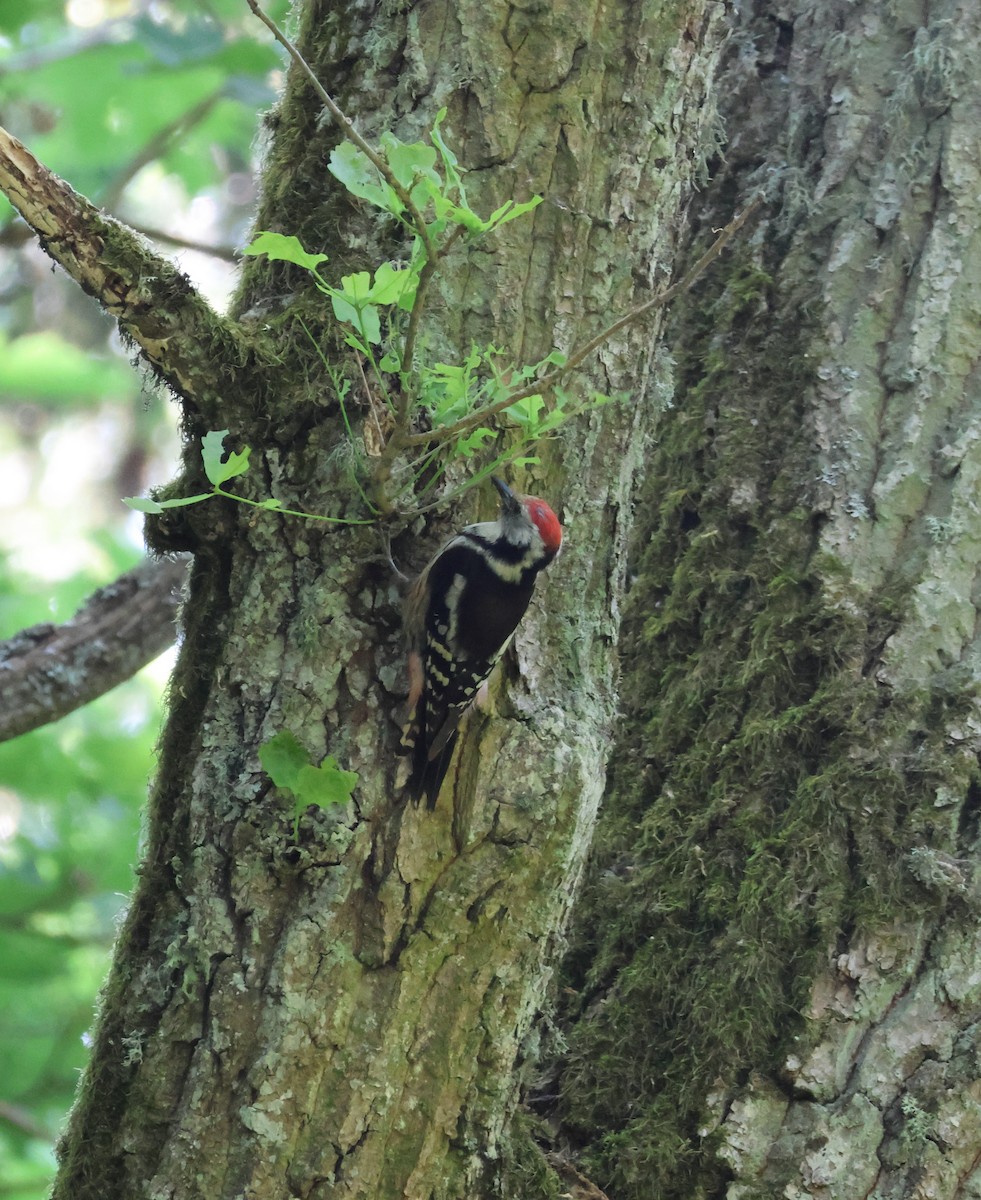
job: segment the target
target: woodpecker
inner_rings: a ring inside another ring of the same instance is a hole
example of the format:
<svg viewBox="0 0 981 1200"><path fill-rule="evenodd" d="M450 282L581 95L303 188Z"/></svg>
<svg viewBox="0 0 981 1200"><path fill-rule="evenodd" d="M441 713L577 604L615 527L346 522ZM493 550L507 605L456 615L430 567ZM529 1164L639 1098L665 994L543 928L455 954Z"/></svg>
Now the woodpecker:
<svg viewBox="0 0 981 1200"><path fill-rule="evenodd" d="M407 789L416 802L425 794L429 809L433 809L456 742L458 725L506 647L527 608L540 571L553 560L561 545L562 529L552 508L540 498L517 494L498 478L491 478L502 499L499 519L466 526L446 542L410 588L405 602L404 623L408 645L410 688L400 752L413 758Z"/></svg>

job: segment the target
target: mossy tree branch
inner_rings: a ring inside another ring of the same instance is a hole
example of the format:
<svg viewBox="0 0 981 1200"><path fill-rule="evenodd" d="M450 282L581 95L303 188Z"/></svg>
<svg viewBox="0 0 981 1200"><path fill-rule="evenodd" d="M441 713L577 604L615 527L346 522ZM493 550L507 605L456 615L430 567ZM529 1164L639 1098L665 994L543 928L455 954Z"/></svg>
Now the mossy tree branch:
<svg viewBox="0 0 981 1200"><path fill-rule="evenodd" d="M229 365L241 362L245 353L235 326L221 319L172 263L154 253L136 234L98 209L37 160L27 147L0 127L0 188L38 237L43 250L116 319L123 334L135 342L156 374L183 399L186 417L196 417L205 429L219 423L229 379Z"/></svg>

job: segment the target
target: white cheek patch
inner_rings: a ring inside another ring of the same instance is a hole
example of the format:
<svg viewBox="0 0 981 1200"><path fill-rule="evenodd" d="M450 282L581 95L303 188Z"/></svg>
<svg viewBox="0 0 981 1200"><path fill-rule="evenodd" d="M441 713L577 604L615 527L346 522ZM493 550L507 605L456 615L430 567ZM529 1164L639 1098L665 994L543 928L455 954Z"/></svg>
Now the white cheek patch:
<svg viewBox="0 0 981 1200"><path fill-rule="evenodd" d="M510 583L518 583L528 569L541 562L544 556L544 544L538 529L534 527L527 531L527 536L512 544L516 547L528 544L521 558L514 562L505 562L496 557L492 548L485 542L478 539L471 539L470 544L475 551L480 554L499 578Z"/></svg>

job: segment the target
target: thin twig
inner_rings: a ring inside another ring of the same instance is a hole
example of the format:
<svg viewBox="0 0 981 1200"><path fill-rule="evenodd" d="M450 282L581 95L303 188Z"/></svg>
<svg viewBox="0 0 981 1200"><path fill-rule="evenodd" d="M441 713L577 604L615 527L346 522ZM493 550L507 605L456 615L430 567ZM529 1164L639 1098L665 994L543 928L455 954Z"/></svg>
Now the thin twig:
<svg viewBox="0 0 981 1200"><path fill-rule="evenodd" d="M424 218L408 191L400 182L386 161L362 136L320 82L313 70L295 45L279 27L259 6L257 0L246 0L250 9L267 27L279 43L285 48L296 65L306 76L325 106L340 126L343 133L368 159L392 188L408 212L424 246L429 259L435 261L439 256L439 251L432 239Z"/></svg>
<svg viewBox="0 0 981 1200"><path fill-rule="evenodd" d="M346 432L353 450L355 443L355 437L344 399L344 380L340 378L339 372L333 367L324 354L319 344L302 318L298 317L298 321L331 380L334 387ZM353 477L355 485L362 499L368 508L375 509L363 489L355 471Z"/></svg>
<svg viewBox="0 0 981 1200"><path fill-rule="evenodd" d="M437 266L436 260L428 257L419 272L419 278L407 329L400 366L400 375L404 378L412 369L415 344L429 286ZM400 426L407 426L412 393L403 388L397 411L397 421Z"/></svg>
<svg viewBox="0 0 981 1200"><path fill-rule="evenodd" d="M102 195L100 203L103 208L112 210L118 207L124 190L142 168L162 157L168 150L176 138L184 136L187 132L205 120L217 103L224 95L224 85L182 113L155 133L124 166Z"/></svg>
<svg viewBox="0 0 981 1200"><path fill-rule="evenodd" d="M414 353L414 349L428 288L437 266L437 260L427 256L427 260L420 272L420 277L405 339L401 367L402 375L411 370ZM445 256L464 231L463 225L456 225L439 250L440 259ZM399 406L398 412L400 425L407 427L409 414L408 409L412 396L406 392Z"/></svg>
<svg viewBox="0 0 981 1200"><path fill-rule="evenodd" d="M287 515L300 517L315 521L340 525L371 525L376 523L376 518L368 519L342 518L307 512L285 507L278 504L274 506L270 500L258 501L225 490L219 485L215 485L211 494L226 498L250 507L275 513L279 515Z"/></svg>
<svg viewBox="0 0 981 1200"><path fill-rule="evenodd" d="M427 256L419 275L419 279L404 342L400 374L401 389L397 406L394 426L378 462L375 474L376 482L381 488L391 475L391 466L407 444L413 406L417 399L416 393L404 384L411 371L417 338L430 284L439 266L438 261ZM464 227L458 224L446 239L439 252L442 258L464 232ZM432 456L426 454L424 461Z"/></svg>
<svg viewBox="0 0 981 1200"><path fill-rule="evenodd" d="M151 240L175 247L179 250L187 250L206 255L233 264L239 264L242 255L233 247L228 245L214 245L193 239L183 237L140 224L128 223L130 228Z"/></svg>
<svg viewBox="0 0 981 1200"><path fill-rule="evenodd" d="M519 401L554 389L589 356L618 332L652 312L665 306L679 295L687 292L762 204L764 199L760 195L725 227L711 246L682 278L648 301L619 318L582 346L573 351L562 366L524 387L450 425L429 431L409 435L403 440L406 447L431 443L435 441L445 442L482 424L489 418L502 412Z"/></svg>
<svg viewBox="0 0 981 1200"><path fill-rule="evenodd" d="M500 470L526 451L528 447L525 443L521 443L499 456L491 463L480 469L462 485L438 499L399 514L401 521L408 522L414 520L418 517L432 511L446 507ZM433 485L428 483L426 491ZM445 465L439 471L445 471Z"/></svg>

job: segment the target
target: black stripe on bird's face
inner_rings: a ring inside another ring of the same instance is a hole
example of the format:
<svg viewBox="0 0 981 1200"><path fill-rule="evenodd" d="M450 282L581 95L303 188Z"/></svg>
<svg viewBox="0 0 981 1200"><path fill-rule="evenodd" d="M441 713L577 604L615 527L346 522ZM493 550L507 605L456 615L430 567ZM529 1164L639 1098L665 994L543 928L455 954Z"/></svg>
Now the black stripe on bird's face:
<svg viewBox="0 0 981 1200"><path fill-rule="evenodd" d="M534 536L522 543L500 542L494 543L484 537L474 528L462 531L459 536L488 564L489 571L508 583L524 586L538 574L555 556L547 554L539 535L534 531Z"/></svg>

